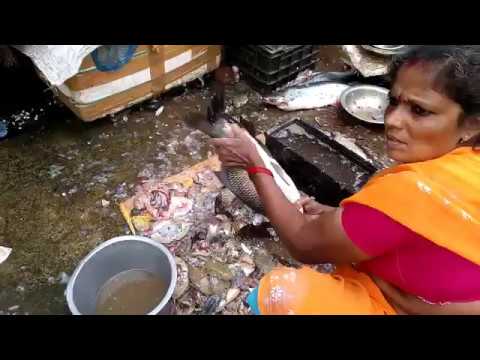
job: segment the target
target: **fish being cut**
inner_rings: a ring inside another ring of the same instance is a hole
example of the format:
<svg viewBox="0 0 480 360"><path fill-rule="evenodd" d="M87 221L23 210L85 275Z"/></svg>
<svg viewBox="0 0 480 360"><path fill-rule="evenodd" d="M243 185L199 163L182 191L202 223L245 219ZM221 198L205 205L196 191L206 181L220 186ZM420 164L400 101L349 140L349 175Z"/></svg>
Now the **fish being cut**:
<svg viewBox="0 0 480 360"><path fill-rule="evenodd" d="M217 91L208 108L206 116L199 113L193 113L188 115L185 119L185 123L193 128L197 129L214 138L220 138L231 137L231 126L234 124L244 127L241 123L237 121L225 113L224 88L217 85ZM246 170L241 168L223 168L220 172L216 173L221 182L245 204L258 213L264 213L264 209L255 187ZM275 159L271 156L266 148L261 145L252 135L250 130L250 139L256 147L267 168L271 171L274 176L274 180L288 200L293 203L300 199L300 194L292 180Z"/></svg>

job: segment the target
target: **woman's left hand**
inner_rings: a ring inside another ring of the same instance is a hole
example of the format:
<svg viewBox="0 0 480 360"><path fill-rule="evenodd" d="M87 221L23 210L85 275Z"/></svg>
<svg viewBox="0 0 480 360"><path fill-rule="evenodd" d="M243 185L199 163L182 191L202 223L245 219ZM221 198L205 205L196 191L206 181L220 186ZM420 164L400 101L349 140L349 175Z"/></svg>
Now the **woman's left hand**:
<svg viewBox="0 0 480 360"><path fill-rule="evenodd" d="M215 148L220 160L225 167L239 167L244 168L256 166L264 167L265 165L255 145L247 132L236 125L232 125L232 137L228 138L216 139L210 141Z"/></svg>

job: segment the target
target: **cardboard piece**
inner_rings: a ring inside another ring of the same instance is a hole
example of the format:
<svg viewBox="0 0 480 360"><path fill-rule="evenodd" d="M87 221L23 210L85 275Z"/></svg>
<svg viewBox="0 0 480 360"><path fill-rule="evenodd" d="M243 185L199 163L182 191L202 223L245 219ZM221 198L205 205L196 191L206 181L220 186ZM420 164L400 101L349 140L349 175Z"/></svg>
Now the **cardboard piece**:
<svg viewBox="0 0 480 360"><path fill-rule="evenodd" d="M117 72L102 72L97 70L90 55L85 58L80 68L79 73L54 89L58 96L78 117L85 121L91 121L122 110L132 105L164 92L176 86L184 84L218 68L221 60L221 45L139 45L132 60Z"/></svg>

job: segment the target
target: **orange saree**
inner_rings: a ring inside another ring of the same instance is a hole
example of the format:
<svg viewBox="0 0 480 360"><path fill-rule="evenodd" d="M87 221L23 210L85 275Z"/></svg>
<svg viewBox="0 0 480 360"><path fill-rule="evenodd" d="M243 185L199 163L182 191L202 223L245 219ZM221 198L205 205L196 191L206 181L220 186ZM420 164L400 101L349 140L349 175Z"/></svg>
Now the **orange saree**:
<svg viewBox="0 0 480 360"><path fill-rule="evenodd" d="M480 266L480 155L470 148L462 147L440 158L424 162L400 165L384 171L372 178L361 191L342 202L342 205L355 203L368 206L381 212L437 245L450 251ZM380 290L369 276L348 267L340 267L334 275L322 274L306 267L299 270L284 268L277 269L268 274L261 280L258 292L258 306L262 314L395 314L394 310L385 299Z"/></svg>

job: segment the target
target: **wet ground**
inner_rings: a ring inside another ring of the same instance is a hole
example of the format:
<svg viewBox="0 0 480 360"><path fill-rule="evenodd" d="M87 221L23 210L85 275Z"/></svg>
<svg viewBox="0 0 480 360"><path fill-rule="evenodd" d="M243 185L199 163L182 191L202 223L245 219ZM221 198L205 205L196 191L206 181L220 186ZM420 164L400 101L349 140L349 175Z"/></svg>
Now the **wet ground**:
<svg viewBox="0 0 480 360"><path fill-rule="evenodd" d="M0 265L0 313L33 314L68 314L63 295L65 287L65 274L70 274L81 259L98 244L113 237L130 233L117 204L133 194L133 189L138 177L165 177L176 173L206 158L210 150L206 137L187 128L182 120L185 113L204 108L211 94L210 87L192 88L176 96L170 94L161 98L164 108L163 113L156 117L155 110L150 110L144 105L92 123L83 123L66 110L52 116L44 126L0 142L0 244L13 249L9 259ZM384 159L381 129L367 128L338 117L327 116L321 111L286 113L276 109L263 107L259 96L243 81L227 90L231 114L244 117L254 123L259 131L264 131L295 118L299 117L330 130L337 131L357 140L380 159ZM341 64L335 63L335 49L323 52L321 67L338 71Z"/></svg>

